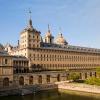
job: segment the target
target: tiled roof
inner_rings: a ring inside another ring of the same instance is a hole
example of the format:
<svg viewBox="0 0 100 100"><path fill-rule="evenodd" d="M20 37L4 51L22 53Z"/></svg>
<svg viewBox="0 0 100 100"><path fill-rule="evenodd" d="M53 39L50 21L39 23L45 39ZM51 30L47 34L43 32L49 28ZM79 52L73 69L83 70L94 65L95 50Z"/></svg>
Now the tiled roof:
<svg viewBox="0 0 100 100"><path fill-rule="evenodd" d="M85 47L78 46L68 45L64 45L54 44L42 43L41 49L42 48L47 49L51 49L64 50L72 51L83 52L89 52L100 53L100 49L93 48Z"/></svg>

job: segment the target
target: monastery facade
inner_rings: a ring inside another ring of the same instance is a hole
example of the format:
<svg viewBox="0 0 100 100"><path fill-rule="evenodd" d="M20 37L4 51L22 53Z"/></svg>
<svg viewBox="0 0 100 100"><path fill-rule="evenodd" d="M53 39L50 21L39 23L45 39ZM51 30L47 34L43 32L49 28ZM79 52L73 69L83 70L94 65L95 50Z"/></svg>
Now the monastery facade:
<svg viewBox="0 0 100 100"><path fill-rule="evenodd" d="M9 44L8 43L5 47L0 44L0 87L19 86L31 85L38 84L47 84L54 83L58 81L66 81L70 72L78 72L80 75L80 79L84 79L83 80L90 77L97 77L97 75L95 69L100 66L100 49L91 48L85 47L75 46L69 45L67 41L64 38L62 34L63 33L59 33L57 39L55 40L53 35L52 35L49 27L48 25L48 30L44 38L44 40L41 36L41 32L35 29L32 24L32 20L30 17L28 25L20 34L20 38L16 47L14 47Z"/></svg>

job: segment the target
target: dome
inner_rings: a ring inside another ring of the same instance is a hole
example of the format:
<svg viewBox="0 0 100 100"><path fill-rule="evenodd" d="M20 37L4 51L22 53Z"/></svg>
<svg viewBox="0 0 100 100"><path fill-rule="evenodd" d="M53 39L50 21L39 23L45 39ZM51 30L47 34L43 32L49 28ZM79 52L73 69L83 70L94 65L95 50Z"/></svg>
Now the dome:
<svg viewBox="0 0 100 100"><path fill-rule="evenodd" d="M4 51L4 48L2 44L0 44L0 51Z"/></svg>
<svg viewBox="0 0 100 100"><path fill-rule="evenodd" d="M47 32L46 35L46 37L52 37L51 33L49 32Z"/></svg>
<svg viewBox="0 0 100 100"><path fill-rule="evenodd" d="M62 35L62 33L59 33L59 34L55 42L58 44L63 45L64 45L68 44Z"/></svg>

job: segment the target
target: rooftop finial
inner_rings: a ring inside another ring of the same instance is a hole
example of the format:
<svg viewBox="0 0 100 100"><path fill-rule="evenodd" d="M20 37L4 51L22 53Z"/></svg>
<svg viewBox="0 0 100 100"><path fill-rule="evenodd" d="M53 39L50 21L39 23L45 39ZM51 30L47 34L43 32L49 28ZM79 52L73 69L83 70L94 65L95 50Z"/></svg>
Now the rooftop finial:
<svg viewBox="0 0 100 100"><path fill-rule="evenodd" d="M31 15L32 13L29 7L29 15L31 20Z"/></svg>
<svg viewBox="0 0 100 100"><path fill-rule="evenodd" d="M61 30L62 30L60 26L59 29L59 34L62 38L62 34Z"/></svg>
<svg viewBox="0 0 100 100"><path fill-rule="evenodd" d="M32 22L31 15L32 13L30 9L29 10L29 18L30 16L29 21L29 27L32 27Z"/></svg>

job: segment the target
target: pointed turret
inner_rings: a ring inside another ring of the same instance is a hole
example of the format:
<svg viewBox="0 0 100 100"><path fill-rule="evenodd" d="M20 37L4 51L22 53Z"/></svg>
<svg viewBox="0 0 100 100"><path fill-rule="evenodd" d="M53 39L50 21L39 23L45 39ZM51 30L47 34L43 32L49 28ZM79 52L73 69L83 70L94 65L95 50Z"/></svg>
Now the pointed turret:
<svg viewBox="0 0 100 100"><path fill-rule="evenodd" d="M40 43L41 41L40 38L41 40L40 35L41 34L40 31L36 30L33 26L32 23L31 12L29 9L29 18L27 26L21 33L20 38L19 47L24 50L24 49L29 48L39 48L40 47ZM26 53L27 54L23 54L26 55L27 58L28 54ZM25 42L20 42L23 41ZM23 34L24 34L25 35L23 35ZM23 37L24 36L24 39Z"/></svg>
<svg viewBox="0 0 100 100"><path fill-rule="evenodd" d="M48 31L45 36L45 42L48 43L53 43L54 38L51 33L50 28L48 23Z"/></svg>
<svg viewBox="0 0 100 100"><path fill-rule="evenodd" d="M29 19L28 28L29 28L33 29L31 16L31 11L29 9L29 14L30 18Z"/></svg>
<svg viewBox="0 0 100 100"><path fill-rule="evenodd" d="M48 23L48 33L50 33L50 27Z"/></svg>

